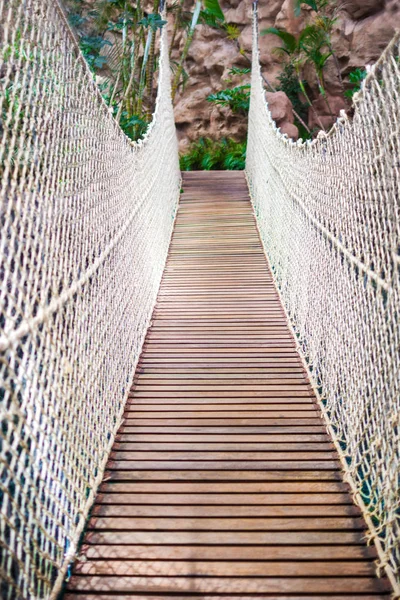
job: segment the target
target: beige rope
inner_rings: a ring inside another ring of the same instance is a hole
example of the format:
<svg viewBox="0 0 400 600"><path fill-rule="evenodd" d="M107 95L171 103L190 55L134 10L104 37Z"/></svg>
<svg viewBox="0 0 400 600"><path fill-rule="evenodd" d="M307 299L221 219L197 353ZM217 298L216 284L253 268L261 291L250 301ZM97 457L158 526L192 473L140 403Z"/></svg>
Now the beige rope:
<svg viewBox="0 0 400 600"><path fill-rule="evenodd" d="M343 114L329 134L321 134L312 142L293 142L278 130L269 111L260 74L257 22L255 17L251 100L246 171L257 220L271 268L298 345L343 463L347 478L362 509L379 555L379 570L385 569L398 596L400 592L400 298L400 62L400 35L396 36L366 80L362 92L357 95L355 115L352 122Z"/></svg>
<svg viewBox="0 0 400 600"><path fill-rule="evenodd" d="M0 597L5 600L55 597L73 556L122 415L123 408L156 297L170 239L180 186L177 144L171 101L166 29L162 36L158 101L146 138L136 144L126 138L109 112L78 49L62 12L54 0L0 0L0 250L2 258L0 277L0 380Z"/></svg>

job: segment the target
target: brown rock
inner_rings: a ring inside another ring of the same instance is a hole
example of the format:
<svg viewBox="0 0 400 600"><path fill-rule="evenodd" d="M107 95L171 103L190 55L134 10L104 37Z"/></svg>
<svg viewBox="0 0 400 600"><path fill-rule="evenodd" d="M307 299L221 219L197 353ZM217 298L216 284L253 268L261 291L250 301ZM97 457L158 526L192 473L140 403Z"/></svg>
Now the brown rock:
<svg viewBox="0 0 400 600"><path fill-rule="evenodd" d="M320 122L327 131L331 128L339 115L341 110L346 109L346 102L342 96L328 96L328 100L333 116L332 118L326 102L324 98L321 95L317 100L313 101L313 105L318 115L319 120L312 109L309 110L309 126L311 130L320 127Z"/></svg>
<svg viewBox="0 0 400 600"><path fill-rule="evenodd" d="M299 137L299 133L298 129L294 124L288 123L283 123L283 124L279 126L280 130L282 134L285 134L290 138L295 141L297 141Z"/></svg>
<svg viewBox="0 0 400 600"><path fill-rule="evenodd" d="M252 47L251 2L242 0L220 0L227 22L237 26L242 31L238 43L227 40L225 33L205 26L197 28L186 66L190 78L184 92L177 98L175 111L177 117L178 135L183 140L186 136L191 140L200 136L245 138L246 133L246 119L232 114L228 109L214 106L206 101L207 95L228 87L248 82L248 78L232 78L227 74L233 65L249 66L249 62L239 51L240 45L250 58ZM333 45L344 79L351 70L375 62L392 37L395 29L400 27L400 0L344 0L345 6L340 10L332 37ZM265 0L259 2L259 25L261 30L274 25L295 33L307 23L313 15L312 11L304 4L301 19L293 19L292 0ZM282 71L284 61L272 51L279 44L279 40L271 35L259 37L262 73L276 86L277 75ZM342 90L334 60L329 58L324 74L329 101L336 116L346 103L341 96ZM269 97L270 106L278 126L291 137L296 138L293 116L289 101L273 95ZM311 96L316 99L314 104L320 114L325 127L329 129L333 122L322 97L318 95L315 73L311 67L306 69L305 77L311 89ZM317 126L315 116L310 111L310 124L312 128ZM185 39L180 36L181 49ZM191 9L189 1L186 8Z"/></svg>
<svg viewBox="0 0 400 600"><path fill-rule="evenodd" d="M385 11L384 13L377 14L362 20L357 23L354 28L350 50L350 57L348 66L352 68L371 64L377 61L377 60L395 33L396 29L400 27L400 12L389 13Z"/></svg>
<svg viewBox="0 0 400 600"><path fill-rule="evenodd" d="M344 0L343 5L344 10L354 19L361 19L374 14L380 11L384 8L385 4L385 0Z"/></svg>
<svg viewBox="0 0 400 600"><path fill-rule="evenodd" d="M294 122L293 108L289 99L285 93L281 91L276 92L268 92L265 94L269 109L272 117L281 131L281 133L286 133L291 138L297 140L299 135L297 127L293 124Z"/></svg>
<svg viewBox="0 0 400 600"><path fill-rule="evenodd" d="M296 18L294 14L294 0L285 0L280 4L282 4L281 9L276 18L275 26L278 28L283 29L296 36L300 31L304 23L304 13L299 17Z"/></svg>
<svg viewBox="0 0 400 600"><path fill-rule="evenodd" d="M265 96L268 104L268 107L271 113L272 117L276 122L278 124L285 122L292 123L294 122L293 109L292 105L289 99L285 93L280 91L274 93L272 92L266 92Z"/></svg>

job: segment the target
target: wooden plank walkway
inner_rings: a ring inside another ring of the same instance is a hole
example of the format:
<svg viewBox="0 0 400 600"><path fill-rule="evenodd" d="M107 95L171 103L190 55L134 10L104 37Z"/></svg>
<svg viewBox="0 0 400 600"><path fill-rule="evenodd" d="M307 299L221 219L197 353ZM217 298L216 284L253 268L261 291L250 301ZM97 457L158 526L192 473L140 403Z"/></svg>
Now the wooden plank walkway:
<svg viewBox="0 0 400 600"><path fill-rule="evenodd" d="M263 253L242 173L191 173L184 176L184 191L159 297L126 410L125 421L120 430L86 531L81 558L68 585L67 600L127 600L165 598L185 599L272 598L283 600L329 599L338 600L387 598L390 590L386 581L374 578L375 550L364 545L364 523L342 479L337 455L325 429L297 353Z"/></svg>

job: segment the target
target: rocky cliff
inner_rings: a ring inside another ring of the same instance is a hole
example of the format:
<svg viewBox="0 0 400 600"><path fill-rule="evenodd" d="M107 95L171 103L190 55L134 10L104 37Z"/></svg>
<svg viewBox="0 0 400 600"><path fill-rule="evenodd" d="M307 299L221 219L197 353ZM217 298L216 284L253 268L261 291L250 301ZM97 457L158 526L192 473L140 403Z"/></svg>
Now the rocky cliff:
<svg viewBox="0 0 400 600"><path fill-rule="evenodd" d="M232 66L248 67L251 54L252 34L251 20L252 4L249 0L222 0L221 5L228 23L236 26L241 31L238 41L230 41L225 32L202 25L198 26L188 57L186 65L189 78L184 90L177 96L175 112L181 150L185 148L190 141L202 136L217 138L229 136L242 140L246 134L246 118L232 114L229 109L218 107L207 102L207 96L227 87L242 84L243 80L228 75ZM363 68L375 62L394 34L396 28L400 28L400 0L345 0L340 5L332 37L332 42L340 67L341 74L345 82L350 72L356 68ZM294 18L293 0L259 0L260 29L274 26L296 34L310 19L310 8L304 5L300 18ZM277 83L277 78L283 67L283 59L272 52L278 44L275 36L270 35L259 38L263 73L273 85ZM326 86L330 104L336 115L345 106L337 70L331 57L325 69ZM274 110L284 130L290 135L294 135L292 111L285 98L271 96L270 100L274 103ZM326 126L331 125L331 117L326 112L325 104L319 96L311 69L309 74L304 73L311 90L315 88L315 104ZM313 126L313 115L309 114L309 124Z"/></svg>

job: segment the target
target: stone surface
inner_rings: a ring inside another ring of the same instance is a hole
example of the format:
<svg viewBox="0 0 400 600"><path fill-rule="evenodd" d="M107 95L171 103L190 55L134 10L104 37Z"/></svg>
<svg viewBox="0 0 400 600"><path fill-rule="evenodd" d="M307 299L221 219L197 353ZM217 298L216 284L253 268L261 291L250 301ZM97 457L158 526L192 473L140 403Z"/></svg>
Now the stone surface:
<svg viewBox="0 0 400 600"><path fill-rule="evenodd" d="M272 92L268 92L265 94L268 105L274 119L278 124L283 122L294 123L293 109L290 101L284 92L279 91L274 93Z"/></svg>
<svg viewBox="0 0 400 600"><path fill-rule="evenodd" d="M380 11L384 8L385 4L385 0L345 0L343 3L343 7L350 16L354 19L361 19L365 17L376 13Z"/></svg>
<svg viewBox="0 0 400 600"><path fill-rule="evenodd" d="M202 135L218 138L228 136L242 140L246 134L246 118L232 115L229 110L214 106L206 100L207 96L222 89L248 82L249 79L229 78L228 71L234 65L243 67L248 66L251 55L252 34L251 19L251 2L243 0L222 0L221 4L227 21L240 29L239 43L227 39L225 34L203 25L198 27L186 66L190 78L183 92L177 95L175 108L180 145L182 149L191 141ZM345 0L341 7L332 40L342 76L345 80L349 72L358 67L362 68L375 62L392 37L396 28L400 28L400 0ZM282 27L293 33L299 32L313 13L304 4L301 19L293 18L292 0L259 0L259 17L261 30L271 26ZM260 51L263 74L275 85L284 60L272 51L279 43L273 35L260 36ZM341 109L346 107L341 95L342 90L335 61L331 58L328 62L325 74L329 102L336 115ZM324 124L328 129L333 121L322 97L313 102L320 112ZM279 127L290 136L296 137L297 133L292 117L287 120L277 121ZM310 68L306 73L306 77L315 98L319 94L314 74ZM310 110L310 125L315 126L315 119ZM239 53L240 45L246 56Z"/></svg>
<svg viewBox="0 0 400 600"><path fill-rule="evenodd" d="M325 130L329 130L335 119L330 115L331 111L333 115L338 116L341 110L345 110L347 107L345 100L342 96L328 96L329 108L326 101L321 95L317 100L313 101L313 105L319 117L319 122L314 111L312 111L310 107L308 123L311 130L321 126L321 122Z"/></svg>

